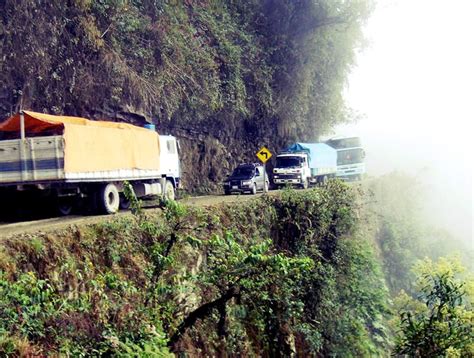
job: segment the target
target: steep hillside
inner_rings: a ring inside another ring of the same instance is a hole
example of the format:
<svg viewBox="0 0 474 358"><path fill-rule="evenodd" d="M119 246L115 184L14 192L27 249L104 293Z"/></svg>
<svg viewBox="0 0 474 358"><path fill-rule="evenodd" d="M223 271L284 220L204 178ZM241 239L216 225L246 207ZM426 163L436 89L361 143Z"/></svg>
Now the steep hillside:
<svg viewBox="0 0 474 358"><path fill-rule="evenodd" d="M462 260L472 272L472 248L459 246L426 224L417 214L417 186L408 176L394 174L351 186L332 179L327 185L307 190L287 190L203 208L169 201L159 210L144 212L136 202L132 202L133 215L116 216L95 224L66 227L42 233L11 236L0 240L0 355L146 356L154 353L185 352L192 356L315 356L387 356L394 347L398 352L420 346L441 348L441 352L458 352L461 357L474 348L465 337L472 336L474 281L463 269ZM423 298L423 292L441 305L446 295L456 295L450 304L456 311L446 310L432 320L426 308L438 305L415 304ZM441 287L460 287L461 291L438 289L432 293L429 283L436 283L437 277L444 280ZM439 258L451 254L456 248L461 251L457 258ZM431 326L440 334L433 336Z"/></svg>
<svg viewBox="0 0 474 358"><path fill-rule="evenodd" d="M345 1L341 0L251 0L223 1L187 0L176 6L167 1L82 0L58 1L3 0L0 4L0 119L21 108L39 111L127 121L142 124L146 122L156 122L160 131L175 134L181 138L184 176L184 183L191 190L209 189L237 162L254 159L254 152L264 143L275 151L292 139L307 140L315 138L334 124L351 116L342 99L343 85L354 59L354 50L361 45L361 26L371 11L370 0Z"/></svg>
<svg viewBox="0 0 474 358"><path fill-rule="evenodd" d="M185 352L192 356L301 356L383 356L390 346L390 334L387 324L388 293L370 240L362 236L359 230L359 207L354 204L356 193L341 182L331 182L326 187L305 191L285 191L279 196L266 196L244 203L199 209L169 202L158 215L148 216L135 207L136 216L54 233L3 240L0 253L0 355L49 355L59 354L84 355L143 356L147 353Z"/></svg>

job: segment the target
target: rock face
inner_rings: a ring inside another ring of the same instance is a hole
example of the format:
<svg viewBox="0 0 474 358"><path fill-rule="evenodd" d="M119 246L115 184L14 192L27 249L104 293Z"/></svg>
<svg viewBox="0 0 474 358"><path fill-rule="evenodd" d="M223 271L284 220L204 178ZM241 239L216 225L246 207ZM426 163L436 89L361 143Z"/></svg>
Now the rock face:
<svg viewBox="0 0 474 358"><path fill-rule="evenodd" d="M229 174L238 163L253 161L257 161L255 154L258 149L258 143L259 137L250 138L246 138L246 133L244 128L234 131L225 130L225 127L219 130L213 131L206 130L204 126L192 129L188 128L177 128L170 125L168 131L179 137L180 147L180 154L182 162L183 184L184 188L199 193L207 193L221 189L220 184L227 174Z"/></svg>
<svg viewBox="0 0 474 358"><path fill-rule="evenodd" d="M162 1L125 2L113 0L93 1L74 0L69 2L55 1L41 4L27 0L6 0L0 2L0 120L23 108L46 113L74 115L90 118L123 121L139 125L155 123L159 132L176 135L180 139L184 186L190 191L204 192L216 190L225 175L238 163L256 161L255 153L264 144L273 152L294 140L314 140L325 130L345 118L345 110L341 95L345 79L352 63L354 50L360 38L360 27L370 10L365 1L349 4L344 1L300 1L270 0L260 1L242 0L212 4L206 1L190 0L179 6L169 5Z"/></svg>

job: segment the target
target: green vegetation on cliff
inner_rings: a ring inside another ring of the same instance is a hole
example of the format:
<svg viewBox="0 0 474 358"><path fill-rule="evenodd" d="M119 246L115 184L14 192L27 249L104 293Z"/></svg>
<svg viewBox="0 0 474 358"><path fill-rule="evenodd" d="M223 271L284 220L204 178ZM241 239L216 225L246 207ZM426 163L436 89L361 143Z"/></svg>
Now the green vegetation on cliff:
<svg viewBox="0 0 474 358"><path fill-rule="evenodd" d="M113 218L105 223L53 233L3 239L0 254L0 355L84 355L148 356L185 352L191 355L213 356L233 353L250 356L386 356L392 349L404 355L472 356L472 335L474 323L472 304L473 281L470 273L463 273L460 261L439 259L438 249L431 249L420 222L412 209L417 200L406 200L401 194L415 199L408 189L415 184L398 173L353 187L334 180L324 186L304 191L289 190L237 204L198 208L170 202L154 212L143 212L138 202L132 201L133 215ZM361 189L371 187L373 196ZM386 231L387 225L397 230ZM394 181L399 185L385 185Z"/></svg>
<svg viewBox="0 0 474 358"><path fill-rule="evenodd" d="M444 258L435 263L428 259L418 262L413 269L417 275L416 287L417 293L415 297L411 297L403 292L398 296L396 304L400 313L399 330L395 350L399 354L404 354L414 357L472 357L474 353L474 277L472 273L466 272L458 260L449 260Z"/></svg>
<svg viewBox="0 0 474 358"><path fill-rule="evenodd" d="M199 209L171 203L151 216L138 210L133 217L118 218L102 224L80 229L72 229L56 235L38 235L32 238L14 238L2 241L0 291L0 351L4 354L55 354L68 352L73 355L161 353L185 351L192 354L215 355L226 352L254 356L287 356L295 352L300 356L317 355L381 355L389 348L389 332L386 326L388 294L371 243L357 235L357 222L353 191L345 185L333 181L325 187L304 192L286 191L279 197L263 197L239 206L233 205Z"/></svg>
<svg viewBox="0 0 474 358"><path fill-rule="evenodd" d="M425 198L422 185L414 178L401 173L392 173L381 177L367 181L364 185L366 189L364 217L365 236L372 237L376 245L385 280L394 302L390 308L395 317L389 324L395 337L394 353L414 357L471 357L474 353L474 315L473 304L474 300L473 253L472 247L454 239L448 232L438 229L435 224L426 219L423 208Z"/></svg>

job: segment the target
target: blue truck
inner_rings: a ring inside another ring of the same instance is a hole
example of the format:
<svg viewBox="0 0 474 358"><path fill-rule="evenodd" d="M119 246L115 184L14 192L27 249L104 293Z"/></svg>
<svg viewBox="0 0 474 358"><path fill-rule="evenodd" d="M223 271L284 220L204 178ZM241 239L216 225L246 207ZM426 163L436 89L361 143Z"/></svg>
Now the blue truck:
<svg viewBox="0 0 474 358"><path fill-rule="evenodd" d="M337 170L337 150L324 143L304 143L298 142L289 146L276 157L276 164L273 170L273 181L276 187L281 187L287 185L299 186L306 189L309 185L326 182L328 178L335 177Z"/></svg>

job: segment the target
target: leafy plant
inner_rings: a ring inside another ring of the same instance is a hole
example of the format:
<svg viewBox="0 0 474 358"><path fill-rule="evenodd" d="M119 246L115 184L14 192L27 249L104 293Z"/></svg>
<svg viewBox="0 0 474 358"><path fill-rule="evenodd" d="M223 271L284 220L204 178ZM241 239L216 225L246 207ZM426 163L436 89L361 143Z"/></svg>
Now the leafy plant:
<svg viewBox="0 0 474 358"><path fill-rule="evenodd" d="M132 213L138 217L144 216L143 215L143 210L141 201L138 199L133 189L133 187L128 181L124 181L124 195L126 199L130 202L130 208Z"/></svg>
<svg viewBox="0 0 474 358"><path fill-rule="evenodd" d="M416 357L468 356L474 354L474 313L472 309L472 295L468 295L465 287L467 283L455 278L456 271L452 269L456 266L450 265L442 267L442 262L436 270L422 272L418 279L420 290L415 299L409 297L402 293L399 299L406 302L400 311L400 321L399 326L400 330L395 350L396 354L404 354ZM430 261L424 261L425 268L432 266Z"/></svg>

